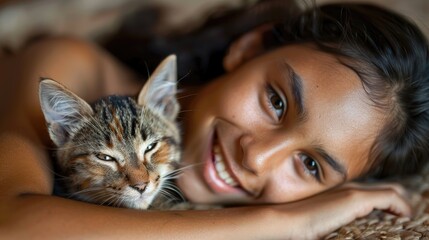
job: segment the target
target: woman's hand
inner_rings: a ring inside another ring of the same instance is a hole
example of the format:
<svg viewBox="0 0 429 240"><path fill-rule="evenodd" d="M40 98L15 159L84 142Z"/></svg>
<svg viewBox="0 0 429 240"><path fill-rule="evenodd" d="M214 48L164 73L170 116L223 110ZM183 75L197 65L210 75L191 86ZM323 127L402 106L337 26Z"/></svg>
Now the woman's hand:
<svg viewBox="0 0 429 240"><path fill-rule="evenodd" d="M385 210L398 215L407 216L411 216L411 207L408 200L407 192L400 185L394 184L369 184L347 183L315 196L299 201L287 204L272 206L274 216L269 216L272 218L271 223L274 238L281 238L281 233L292 239L315 239L323 237L338 228L352 221L357 218L365 216L375 209Z"/></svg>

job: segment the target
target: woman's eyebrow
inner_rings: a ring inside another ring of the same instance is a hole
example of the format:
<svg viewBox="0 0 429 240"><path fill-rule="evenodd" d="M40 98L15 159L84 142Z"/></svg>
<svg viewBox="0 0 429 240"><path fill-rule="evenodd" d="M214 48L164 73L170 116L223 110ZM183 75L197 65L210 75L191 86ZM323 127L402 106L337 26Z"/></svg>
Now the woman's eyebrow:
<svg viewBox="0 0 429 240"><path fill-rule="evenodd" d="M287 62L284 62L286 67L287 73L286 81L289 85L290 89L292 89L292 94L294 99L294 103L296 107L298 116L298 121L302 123L304 121L307 119L307 112L303 99L303 94L302 79Z"/></svg>
<svg viewBox="0 0 429 240"><path fill-rule="evenodd" d="M331 168L340 174L344 180L347 179L347 173L345 167L335 158L329 154L328 154L326 150L320 146L316 146L315 148L314 146L315 151L322 157L321 159L327 163Z"/></svg>

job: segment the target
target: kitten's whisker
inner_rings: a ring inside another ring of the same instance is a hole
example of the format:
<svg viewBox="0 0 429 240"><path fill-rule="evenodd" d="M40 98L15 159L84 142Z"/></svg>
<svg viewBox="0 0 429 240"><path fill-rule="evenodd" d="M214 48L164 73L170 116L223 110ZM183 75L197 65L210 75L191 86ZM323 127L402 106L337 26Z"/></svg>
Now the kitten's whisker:
<svg viewBox="0 0 429 240"><path fill-rule="evenodd" d="M159 206L162 208L167 205L171 202L179 200L180 199L170 193L166 191L162 191L158 194L161 194L166 200Z"/></svg>
<svg viewBox="0 0 429 240"><path fill-rule="evenodd" d="M118 207L118 203L120 200L121 199L117 196L113 195L113 197L109 204L110 205L116 207Z"/></svg>
<svg viewBox="0 0 429 240"><path fill-rule="evenodd" d="M149 68L147 62L148 61L144 61L146 67L147 75L147 79L150 79L150 73Z"/></svg>
<svg viewBox="0 0 429 240"><path fill-rule="evenodd" d="M177 197L168 191L164 189L160 189L160 193L164 194L164 196L169 196L167 197L171 198L177 199Z"/></svg>
<svg viewBox="0 0 429 240"><path fill-rule="evenodd" d="M97 199L103 200L105 196L108 196L108 193L105 192L104 189L97 189L99 190L90 191L79 194L78 197L84 197L89 199L93 202L99 203L98 202L100 201Z"/></svg>
<svg viewBox="0 0 429 240"><path fill-rule="evenodd" d="M103 201L108 197L110 196L107 193L103 192L98 192L94 194L91 194L87 197L91 200L89 201L102 205L101 201Z"/></svg>
<svg viewBox="0 0 429 240"><path fill-rule="evenodd" d="M105 197L109 195L103 192L94 192L96 193L91 193L87 195L81 195L77 196L77 199L80 199L84 201L92 203L101 205L100 202L100 200L103 200L107 198Z"/></svg>
<svg viewBox="0 0 429 240"><path fill-rule="evenodd" d="M125 196L121 195L116 199L115 204L117 207L121 207L125 205L123 204L127 199Z"/></svg>
<svg viewBox="0 0 429 240"><path fill-rule="evenodd" d="M186 200L185 199L182 193L181 193L180 189L179 189L174 185L168 184L164 184L163 187L165 189L170 190L177 194L178 195L179 195L182 200Z"/></svg>
<svg viewBox="0 0 429 240"><path fill-rule="evenodd" d="M192 71L190 69L186 74L179 79L177 80L177 84L178 84L184 79L190 75Z"/></svg>
<svg viewBox="0 0 429 240"><path fill-rule="evenodd" d="M177 97L177 101L178 100L189 97L198 95L195 93L193 94L183 95L179 97Z"/></svg>
<svg viewBox="0 0 429 240"><path fill-rule="evenodd" d="M163 179L167 180L174 179L178 178L184 171L190 168L196 167L197 166L202 164L204 163L194 163L196 164L191 164L177 169L173 170L164 176Z"/></svg>
<svg viewBox="0 0 429 240"><path fill-rule="evenodd" d="M197 163L191 164L181 167L180 167L170 172L174 172L186 170L186 169L191 168L204 164L204 162L201 162Z"/></svg>
<svg viewBox="0 0 429 240"><path fill-rule="evenodd" d="M180 174L177 175L168 177L165 177L163 178L165 181L174 180L179 178Z"/></svg>
<svg viewBox="0 0 429 240"><path fill-rule="evenodd" d="M192 112L195 110L189 109L187 110L183 110L179 111L179 115L181 113Z"/></svg>
<svg viewBox="0 0 429 240"><path fill-rule="evenodd" d="M58 173L52 170L51 169L51 173L58 178L54 179L57 181L66 181L70 179L73 179L69 176L65 176Z"/></svg>
<svg viewBox="0 0 429 240"><path fill-rule="evenodd" d="M99 205L106 205L104 204L110 205L114 204L113 203L116 199L116 198L115 194L107 194L108 198L107 198Z"/></svg>
<svg viewBox="0 0 429 240"><path fill-rule="evenodd" d="M108 196L112 195L108 192L104 191L104 189L100 188L99 190L101 191L93 192L89 192L89 195L94 198L97 198L101 196Z"/></svg>
<svg viewBox="0 0 429 240"><path fill-rule="evenodd" d="M112 197L111 195L105 192L99 192L95 194L90 196L91 197L91 201L100 205L104 205L105 202Z"/></svg>
<svg viewBox="0 0 429 240"><path fill-rule="evenodd" d="M168 179L172 179L172 178L174 179L181 175L183 172L181 171L176 171L178 172L173 172L169 173L164 176L163 175L163 179L168 180Z"/></svg>
<svg viewBox="0 0 429 240"><path fill-rule="evenodd" d="M100 187L91 187L93 188L89 188L83 189L79 191L74 192L70 194L70 197L77 196L75 195L80 195L85 193L89 193L97 191L104 189Z"/></svg>
<svg viewBox="0 0 429 240"><path fill-rule="evenodd" d="M163 202L163 205L167 205L169 203L174 201L181 200L181 199L169 192L165 190L161 190L163 191L160 191L160 194L164 196L164 198L167 198L167 202Z"/></svg>
<svg viewBox="0 0 429 240"><path fill-rule="evenodd" d="M178 168L171 171L163 177L166 178L167 178L171 176L174 176L182 174L184 171L190 168L196 167L197 166L203 164L203 162L199 163L197 163L188 165L183 167Z"/></svg>
<svg viewBox="0 0 429 240"><path fill-rule="evenodd" d="M168 189L175 190L180 192L180 190L175 189L177 188L174 184L170 184L167 182L165 182L162 186L163 189Z"/></svg>
<svg viewBox="0 0 429 240"><path fill-rule="evenodd" d="M101 203L99 204L101 205L112 206L112 204L115 198L112 196L111 196L107 198Z"/></svg>
<svg viewBox="0 0 429 240"><path fill-rule="evenodd" d="M119 198L115 197L109 202L109 205L116 207L117 207L118 199Z"/></svg>
<svg viewBox="0 0 429 240"><path fill-rule="evenodd" d="M76 196L81 195L81 194L90 192L92 190L82 190L80 191L71 193L67 195L67 197L72 198Z"/></svg>

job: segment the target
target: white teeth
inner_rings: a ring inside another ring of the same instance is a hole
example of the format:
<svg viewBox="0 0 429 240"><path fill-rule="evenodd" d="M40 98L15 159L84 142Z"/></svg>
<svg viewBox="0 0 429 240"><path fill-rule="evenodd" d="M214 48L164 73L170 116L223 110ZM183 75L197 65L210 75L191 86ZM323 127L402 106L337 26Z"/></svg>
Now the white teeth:
<svg viewBox="0 0 429 240"><path fill-rule="evenodd" d="M218 175L224 182L233 187L238 186L238 184L231 176L226 170L225 164L223 161L223 159L220 153L220 150L218 146L214 146L214 148L215 168L216 170Z"/></svg>
<svg viewBox="0 0 429 240"><path fill-rule="evenodd" d="M229 175L226 171L222 171L218 170L219 176L224 180L230 179L229 178L230 176Z"/></svg>
<svg viewBox="0 0 429 240"><path fill-rule="evenodd" d="M215 154L215 156L216 170L219 172L223 172L225 169L225 165L223 161L222 162L222 158L219 154Z"/></svg>
<svg viewBox="0 0 429 240"><path fill-rule="evenodd" d="M230 185L235 184L234 180L230 178L229 178L225 180L226 183Z"/></svg>

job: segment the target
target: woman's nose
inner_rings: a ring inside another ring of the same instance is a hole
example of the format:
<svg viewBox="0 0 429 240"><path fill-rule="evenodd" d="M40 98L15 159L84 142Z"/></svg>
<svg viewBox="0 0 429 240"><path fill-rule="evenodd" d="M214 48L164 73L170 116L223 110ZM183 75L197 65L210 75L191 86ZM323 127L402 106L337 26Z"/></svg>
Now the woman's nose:
<svg viewBox="0 0 429 240"><path fill-rule="evenodd" d="M240 137L240 145L242 149L243 153L242 164L244 168L257 175L259 175L275 167L278 163L286 158L286 152L281 142L276 140L275 137L267 136L257 136L248 134Z"/></svg>

